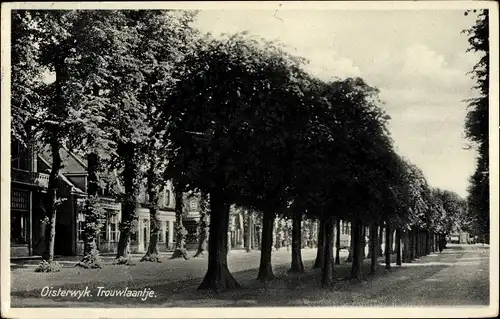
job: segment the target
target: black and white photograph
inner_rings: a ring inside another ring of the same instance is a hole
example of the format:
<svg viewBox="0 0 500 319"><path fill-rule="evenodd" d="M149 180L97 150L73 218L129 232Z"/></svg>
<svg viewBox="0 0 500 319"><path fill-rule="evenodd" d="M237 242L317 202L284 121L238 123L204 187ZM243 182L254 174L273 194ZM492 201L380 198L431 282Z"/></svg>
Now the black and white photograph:
<svg viewBox="0 0 500 319"><path fill-rule="evenodd" d="M128 2L2 3L1 213L2 317L8 318L311 317L497 317L498 309L498 3L485 1L356 1L208 2Z"/></svg>

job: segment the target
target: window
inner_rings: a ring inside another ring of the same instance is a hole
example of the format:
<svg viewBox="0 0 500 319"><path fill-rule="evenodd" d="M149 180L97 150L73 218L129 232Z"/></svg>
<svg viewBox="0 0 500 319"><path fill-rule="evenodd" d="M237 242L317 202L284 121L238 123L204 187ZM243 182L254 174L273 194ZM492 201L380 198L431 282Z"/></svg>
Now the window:
<svg viewBox="0 0 500 319"><path fill-rule="evenodd" d="M85 217L83 213L78 213L77 222L77 241L82 241L84 240L83 236L85 224Z"/></svg>
<svg viewBox="0 0 500 319"><path fill-rule="evenodd" d="M29 192L24 190L11 189L11 209L16 210L29 211Z"/></svg>
<svg viewBox="0 0 500 319"><path fill-rule="evenodd" d="M158 242L162 242L164 241L163 234L164 226L165 224L161 221L159 221L159 227L158 238Z"/></svg>
<svg viewBox="0 0 500 319"><path fill-rule="evenodd" d="M170 197L171 195L170 190L166 189L164 192L164 203L163 203L165 207L169 207L170 205Z"/></svg>
<svg viewBox="0 0 500 319"><path fill-rule="evenodd" d="M27 244L28 233L27 232L27 216L26 212L16 211L11 211L11 244L17 244L22 245Z"/></svg>
<svg viewBox="0 0 500 319"><path fill-rule="evenodd" d="M107 239L111 242L117 242L119 238L118 221L118 215L116 214L111 214L113 215L109 215L108 219L109 239Z"/></svg>
<svg viewBox="0 0 500 319"><path fill-rule="evenodd" d="M193 211L197 210L197 202L196 198L191 198L189 204L190 210Z"/></svg>
<svg viewBox="0 0 500 319"><path fill-rule="evenodd" d="M137 231L133 230L131 230L130 237L130 241L132 242L136 242L137 240Z"/></svg>
<svg viewBox="0 0 500 319"><path fill-rule="evenodd" d="M106 227L107 227L106 223L103 223L103 224L99 232L99 242L102 242L107 241L107 234Z"/></svg>
<svg viewBox="0 0 500 319"><path fill-rule="evenodd" d="M18 141L13 139L11 143L11 168L19 169L24 170L28 170L30 169L30 165L29 153L27 149Z"/></svg>

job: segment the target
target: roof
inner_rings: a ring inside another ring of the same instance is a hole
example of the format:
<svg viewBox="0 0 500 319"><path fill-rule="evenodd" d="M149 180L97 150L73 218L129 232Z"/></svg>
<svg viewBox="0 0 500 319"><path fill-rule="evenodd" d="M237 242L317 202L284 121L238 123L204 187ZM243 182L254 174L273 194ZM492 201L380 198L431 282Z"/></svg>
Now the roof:
<svg viewBox="0 0 500 319"><path fill-rule="evenodd" d="M70 173L74 174L76 173L83 174L87 174L87 167L83 161L75 154L70 151L66 147L62 147L60 151L61 158L63 166L61 170L62 173ZM48 165L50 167L52 163L52 155L50 150L48 146L43 148L39 155Z"/></svg>
<svg viewBox="0 0 500 319"><path fill-rule="evenodd" d="M81 194L85 194L85 192L73 184L62 172L59 173L59 178L70 187L72 192L76 192ZM41 160L47 165L50 167L50 163L43 157L44 156L38 155Z"/></svg>

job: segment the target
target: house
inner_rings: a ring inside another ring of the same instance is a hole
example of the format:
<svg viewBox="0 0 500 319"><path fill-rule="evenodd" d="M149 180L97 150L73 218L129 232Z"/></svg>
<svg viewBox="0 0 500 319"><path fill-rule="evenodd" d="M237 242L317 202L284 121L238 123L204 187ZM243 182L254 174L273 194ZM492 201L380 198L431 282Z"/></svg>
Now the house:
<svg viewBox="0 0 500 319"><path fill-rule="evenodd" d="M45 208L48 203L47 190L52 157L49 149L35 150L32 144L25 147L12 138L11 151L11 257L42 255L45 245L45 233L47 224L45 220ZM55 255L81 255L83 251L83 230L85 219L83 204L87 195L87 166L80 156L63 147L60 152L63 164L59 177L58 196L64 200L58 209L56 224ZM115 171L104 178L109 182L101 187L100 194L101 203L106 211L106 219L97 241L98 249L102 252L116 252L119 234L118 225L121 219L121 204L113 198L113 194L119 194L124 192ZM159 195L159 211L160 229L158 241L160 251L173 250L175 243L175 199L173 195L171 182L168 182ZM131 236L130 251L135 254L147 251L150 235L150 218L145 189L141 187L137 212L139 219L137 229ZM191 236L196 235L199 218L199 202L197 194L185 194L184 199L187 212L184 222Z"/></svg>
<svg viewBox="0 0 500 319"><path fill-rule="evenodd" d="M11 256L26 256L37 254L39 247L41 234L39 225L42 221L44 215L43 210L45 197L44 192L48 185L49 175L37 171L38 158L32 150L34 146L31 144L25 147L15 139L12 139L11 148L11 192L10 225Z"/></svg>

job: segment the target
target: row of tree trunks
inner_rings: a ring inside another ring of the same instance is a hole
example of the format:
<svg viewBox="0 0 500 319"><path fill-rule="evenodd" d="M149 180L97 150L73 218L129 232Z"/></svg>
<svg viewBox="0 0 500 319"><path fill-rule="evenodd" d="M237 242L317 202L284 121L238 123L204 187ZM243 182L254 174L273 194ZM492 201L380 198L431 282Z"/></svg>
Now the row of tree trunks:
<svg viewBox="0 0 500 319"><path fill-rule="evenodd" d="M439 248L439 244L440 236L432 231L426 229L422 229L416 226L414 226L407 230L402 231L402 235L400 230L396 230L396 245L398 245L398 236L402 236L403 243L402 248L402 256L401 261L405 263L409 263L416 259L426 256L438 250ZM396 250L401 249L396 247Z"/></svg>

